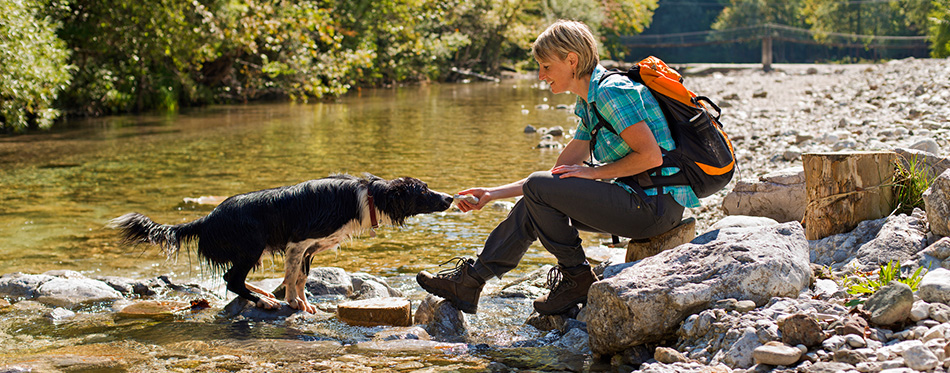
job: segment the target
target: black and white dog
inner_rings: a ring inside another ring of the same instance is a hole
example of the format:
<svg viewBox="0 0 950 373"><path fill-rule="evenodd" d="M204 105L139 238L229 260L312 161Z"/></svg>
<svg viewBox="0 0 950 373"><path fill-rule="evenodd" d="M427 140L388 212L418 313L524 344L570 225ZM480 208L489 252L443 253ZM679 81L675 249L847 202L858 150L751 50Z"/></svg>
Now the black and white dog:
<svg viewBox="0 0 950 373"><path fill-rule="evenodd" d="M119 229L126 243L150 243L160 246L168 256L176 254L183 244L197 240L197 253L216 270L223 270L227 289L263 308L269 309L278 308L280 303L273 294L247 283L246 278L250 271L260 265L264 253L283 253L285 260L285 299L290 307L312 313L317 309L306 300L305 286L312 255L338 246L343 241L364 231L371 231L380 224L401 225L410 216L447 210L453 202L452 196L430 190L424 182L408 177L387 180L368 174L364 179L342 174L292 185L230 196L206 216L188 223L173 225L158 224L142 214L130 213L112 220L109 226Z"/></svg>

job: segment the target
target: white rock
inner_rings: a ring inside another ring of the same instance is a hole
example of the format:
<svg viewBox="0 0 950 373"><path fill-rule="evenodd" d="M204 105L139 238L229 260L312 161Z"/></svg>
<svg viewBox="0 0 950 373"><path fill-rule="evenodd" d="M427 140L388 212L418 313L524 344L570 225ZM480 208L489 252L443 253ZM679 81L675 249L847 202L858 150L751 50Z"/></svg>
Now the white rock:
<svg viewBox="0 0 950 373"><path fill-rule="evenodd" d="M940 363L935 355L926 347L922 345L918 345L907 349L902 353L905 363L908 367L916 370L925 371L935 368Z"/></svg>
<svg viewBox="0 0 950 373"><path fill-rule="evenodd" d="M942 268L938 268L929 272L924 276L919 285L917 295L923 300L927 302L933 303L937 302L946 304L950 304L950 270Z"/></svg>

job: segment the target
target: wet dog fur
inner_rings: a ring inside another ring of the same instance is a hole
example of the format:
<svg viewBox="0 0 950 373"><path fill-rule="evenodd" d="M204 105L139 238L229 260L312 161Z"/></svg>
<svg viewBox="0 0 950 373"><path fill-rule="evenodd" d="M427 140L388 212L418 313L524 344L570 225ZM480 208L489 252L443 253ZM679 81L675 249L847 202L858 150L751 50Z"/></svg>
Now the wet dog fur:
<svg viewBox="0 0 950 373"><path fill-rule="evenodd" d="M130 213L112 220L109 226L120 230L125 243L148 243L160 246L168 256L176 254L183 245L196 241L198 255L216 270L223 270L227 289L263 308L269 309L280 308L280 303L273 294L247 283L246 278L249 272L260 265L262 256L267 253L282 253L285 258L285 300L290 307L313 313L317 309L307 301L305 287L313 255L335 247L351 237L372 229L370 207L371 195L379 225L402 225L409 216L446 210L452 203L452 196L430 190L424 182L408 177L387 180L368 174L362 178L349 175L334 175L326 178L306 181L298 184L236 195L226 199L207 215L191 222L175 225L158 224L140 213Z"/></svg>

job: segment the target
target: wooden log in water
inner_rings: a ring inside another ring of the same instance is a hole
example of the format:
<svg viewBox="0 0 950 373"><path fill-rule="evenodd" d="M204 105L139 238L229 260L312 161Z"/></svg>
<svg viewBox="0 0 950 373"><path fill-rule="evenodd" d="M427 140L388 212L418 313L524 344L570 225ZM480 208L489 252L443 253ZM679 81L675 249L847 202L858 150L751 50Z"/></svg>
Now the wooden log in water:
<svg viewBox="0 0 950 373"><path fill-rule="evenodd" d="M807 204L803 223L807 240L814 240L853 230L861 221L877 219L887 216L892 211L895 199L892 185L895 173L896 152L858 152L852 153L834 152L832 153L803 153L803 163L805 174Z"/></svg>

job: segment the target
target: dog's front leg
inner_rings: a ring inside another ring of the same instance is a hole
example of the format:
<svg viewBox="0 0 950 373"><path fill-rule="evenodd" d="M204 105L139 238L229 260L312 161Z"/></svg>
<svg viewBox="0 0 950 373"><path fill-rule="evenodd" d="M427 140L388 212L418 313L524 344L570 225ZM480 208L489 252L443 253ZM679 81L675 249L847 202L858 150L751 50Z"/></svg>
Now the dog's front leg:
<svg viewBox="0 0 950 373"><path fill-rule="evenodd" d="M285 300L291 308L302 310L309 313L316 313L316 307L308 303L306 297L305 287L307 275L302 272L303 265L309 265L309 261L305 263L305 254L307 247L302 245L290 245L285 252L285 273L284 282L286 293Z"/></svg>

